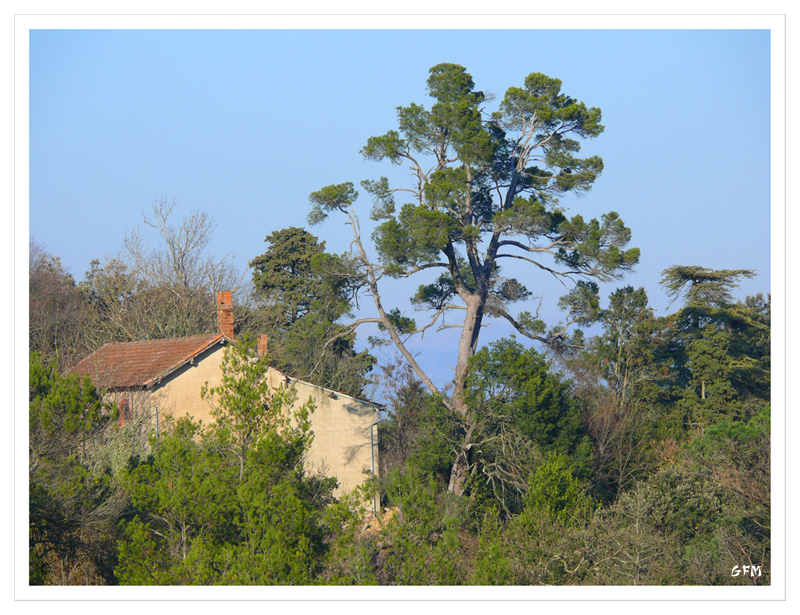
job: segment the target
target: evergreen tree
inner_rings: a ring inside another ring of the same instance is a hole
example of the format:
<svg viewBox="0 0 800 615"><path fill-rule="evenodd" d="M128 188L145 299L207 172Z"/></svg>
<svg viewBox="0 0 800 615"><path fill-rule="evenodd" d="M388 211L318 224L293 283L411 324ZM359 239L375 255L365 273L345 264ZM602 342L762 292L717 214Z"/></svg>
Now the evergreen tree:
<svg viewBox="0 0 800 615"><path fill-rule="evenodd" d="M739 400L739 390L751 399L754 393L765 402L769 399L764 387L753 387L753 381L768 382L768 375L763 358L768 353L769 325L763 309L733 302L732 293L741 277L750 278L756 274L750 270L712 270L699 267L673 266L662 272L662 285L674 299L684 296L685 305L670 319L672 334L670 351L664 358L671 363L666 365L674 372L676 386L674 397L678 402L674 407L672 420L676 428L699 430L723 418L738 419L747 417ZM752 412L759 405L748 404Z"/></svg>
<svg viewBox="0 0 800 615"><path fill-rule="evenodd" d="M270 234L265 240L271 245L266 252L252 260L253 280L268 326L269 342L270 361L274 367L315 384L357 396L362 394L375 360L367 351L356 352L354 335L336 322L341 318L351 314L351 301L357 277L348 258L324 252L325 244L303 229L291 227Z"/></svg>
<svg viewBox="0 0 800 615"><path fill-rule="evenodd" d="M118 498L110 474L102 469L96 472L91 471L91 454L112 413L102 402L101 394L88 379L61 375L54 360L47 365L38 353L31 353L29 369L29 524L30 584L82 584L113 583L115 552L109 545L115 534L115 526L125 507L124 499Z"/></svg>
<svg viewBox="0 0 800 615"><path fill-rule="evenodd" d="M561 81L538 73L529 74L522 87L509 87L497 111L485 113L486 98L463 67L453 64L440 64L430 69L427 89L434 102L429 110L418 104L398 108L398 129L369 139L362 152L366 159L410 164L412 180L409 188L391 188L386 178L361 183L376 201L370 216L379 223L373 236L381 264L371 262L362 243L359 223L353 205L358 195L351 182L327 187L311 194L311 224L323 221L331 211L347 214L354 234L354 255L364 287L374 300L377 316L352 321L351 330L365 322L379 323L424 384L434 393L439 391L409 352L383 301L378 282L386 277L405 278L430 269L443 272L433 284L422 284L413 301L435 312L429 324L418 329L423 332L454 309L464 315L455 371L452 407L466 424L469 410L464 397L470 357L476 353L484 317L503 318L523 336L547 344L558 343L566 333L566 326L545 335L546 325L528 312L513 317L507 306L532 295L521 282L501 275L501 258L513 258L566 282L576 276L601 280L615 279L638 263L639 249L625 249L631 233L614 211L587 222L580 214L568 219L558 204L560 194L588 192L604 167L598 156L579 158L579 138L590 139L602 134L601 111L561 92ZM566 325L582 319L596 297L597 287L589 283L574 287L565 302L569 310ZM468 454L473 442L463 441L452 470L450 490L463 493ZM406 192L412 199L395 212L395 193ZM473 425L466 425L464 435L474 433Z"/></svg>
<svg viewBox="0 0 800 615"><path fill-rule="evenodd" d="M302 228L290 227L282 230L273 232L264 239L270 246L266 252L250 261L250 266L253 270L253 283L258 293L269 301L270 308L276 313L274 317L281 327L289 327L311 311L311 302L324 296L324 280L312 270L312 261L315 256L324 253L325 244Z"/></svg>
<svg viewBox="0 0 800 615"><path fill-rule="evenodd" d="M153 455L144 463L131 467L122 480L140 514L126 526L126 539L120 542L118 576L123 584L311 584L321 570L325 548L325 506L330 503L335 480L306 476L302 464L311 439L307 414L314 410L309 401L293 413L289 411L294 399L291 391L271 391L264 381L265 363L252 360L244 342L226 351L221 384L204 392L214 400L216 422L206 430L186 419L179 421L171 432L153 443Z"/></svg>
<svg viewBox="0 0 800 615"><path fill-rule="evenodd" d="M558 373L551 371L543 355L532 349L527 349L514 339L504 338L481 350L471 359L466 398L471 415L470 423L477 426L472 438L476 445L469 460L477 466L476 475L492 483L497 482L506 488L515 488L522 494L525 490L528 477L543 454L558 453L571 456L575 461L580 475L586 477L592 466L590 442L583 428L581 413L572 396L568 385ZM499 486L493 485L495 493L499 494Z"/></svg>
<svg viewBox="0 0 800 615"><path fill-rule="evenodd" d="M692 340L687 353L687 367L691 373L690 385L684 390L679 404L685 409L687 425L695 429L703 429L725 418L739 419L741 412L736 393L730 380L729 336L712 323L702 329L702 337Z"/></svg>

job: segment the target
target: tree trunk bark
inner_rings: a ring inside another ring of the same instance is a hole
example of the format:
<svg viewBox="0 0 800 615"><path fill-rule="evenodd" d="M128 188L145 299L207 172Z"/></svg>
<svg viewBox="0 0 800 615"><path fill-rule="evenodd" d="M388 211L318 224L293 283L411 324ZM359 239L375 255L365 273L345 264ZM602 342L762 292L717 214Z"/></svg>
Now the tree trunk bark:
<svg viewBox="0 0 800 615"><path fill-rule="evenodd" d="M465 485L468 472L468 461L466 457L467 451L463 451L463 454L459 454L452 467L448 488L448 492L458 495L463 495L465 489Z"/></svg>
<svg viewBox="0 0 800 615"><path fill-rule="evenodd" d="M479 297L472 297L465 299L467 311L459 343L459 350L455 373L454 390L453 398L455 411L459 414L464 422L468 424L470 415L464 397L469 359L475 354L483 315L484 301ZM448 487L448 491L457 495L463 495L469 467L468 457L474 425L466 424L466 435L452 467Z"/></svg>

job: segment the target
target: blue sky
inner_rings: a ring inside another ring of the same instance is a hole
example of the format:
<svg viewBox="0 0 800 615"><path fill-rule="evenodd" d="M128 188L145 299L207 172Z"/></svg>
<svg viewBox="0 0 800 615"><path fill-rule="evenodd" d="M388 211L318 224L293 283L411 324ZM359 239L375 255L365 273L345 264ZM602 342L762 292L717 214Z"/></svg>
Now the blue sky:
<svg viewBox="0 0 800 615"><path fill-rule="evenodd" d="M643 251L636 273L602 288L603 298L620 285L644 286L659 315L675 309L658 286L661 270L674 264L757 271L757 278L743 281L741 294L770 293L770 34L769 30L32 30L30 34L30 175L29 236L62 261L79 280L91 262L119 252L126 230L141 224L142 212L160 197L179 202L178 215L205 210L218 224L210 251L219 256L231 253L240 268L265 249L264 236L287 226L307 226L308 194L328 184L387 176L398 187L409 177L405 169L364 161L358 152L369 137L395 128L395 107L413 102L429 105L424 89L428 68L443 61L461 64L471 73L478 88L501 97L509 86L521 86L527 74L538 71L563 80L563 91L603 110L604 135L583 145L583 153L603 156L606 169L591 192L580 199L564 199L570 213L593 217L615 210L633 231L632 245ZM454 362L454 331L428 336L415 346L436 381L444 383ZM542 316L553 325L563 317L554 306L563 289L536 273L522 269L514 272L535 293L544 295ZM349 231L338 218L309 229L337 253L347 249ZM423 321L405 302L420 280L383 286L389 305L396 305ZM496 322L485 329L482 343L510 334L511 330ZM358 204L367 237L369 201L364 196Z"/></svg>

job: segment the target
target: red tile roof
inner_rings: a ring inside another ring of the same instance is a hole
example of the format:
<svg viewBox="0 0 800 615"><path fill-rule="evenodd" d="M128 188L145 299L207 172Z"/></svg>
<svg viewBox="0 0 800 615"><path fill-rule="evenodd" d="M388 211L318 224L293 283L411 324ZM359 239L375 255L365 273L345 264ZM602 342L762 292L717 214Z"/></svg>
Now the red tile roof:
<svg viewBox="0 0 800 615"><path fill-rule="evenodd" d="M216 343L230 340L221 334L207 334L174 339L154 340L107 344L76 365L71 371L80 375L88 375L96 385L108 389L121 389L146 387L156 382Z"/></svg>

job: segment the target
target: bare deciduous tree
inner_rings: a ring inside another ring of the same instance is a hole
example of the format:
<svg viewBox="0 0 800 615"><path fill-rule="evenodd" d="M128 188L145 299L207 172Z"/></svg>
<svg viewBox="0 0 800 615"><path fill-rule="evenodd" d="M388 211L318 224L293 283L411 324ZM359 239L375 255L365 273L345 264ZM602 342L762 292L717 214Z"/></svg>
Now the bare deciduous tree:
<svg viewBox="0 0 800 615"><path fill-rule="evenodd" d="M144 224L157 231L163 244L156 248L150 248L143 238L139 228L129 231L123 242L123 253L133 272L149 285L188 289L238 289L242 284L243 277L232 264L229 254L219 260L206 252L217 224L204 212L193 212L183 217L179 226L172 223L173 211L177 205L176 201L169 202L162 198L153 203L151 215L143 215Z"/></svg>
<svg viewBox="0 0 800 615"><path fill-rule="evenodd" d="M29 348L31 352L40 352L46 361L57 359L60 369L85 355L87 351L85 333L89 315L85 310L81 296L72 277L63 267L59 259L45 252L43 245L31 242L29 250Z"/></svg>
<svg viewBox="0 0 800 615"><path fill-rule="evenodd" d="M184 216L179 225L172 222L176 202L161 198L155 202L149 215L143 214L144 224L158 232L160 243L155 247L149 246L139 226L127 233L119 256L107 258L102 266L95 260L84 284L85 293L97 316L91 334L94 347L110 341L126 341L175 337L212 332L216 327L215 290L232 289L235 297L244 286L244 278L234 265L229 255L217 258L207 252L215 227L214 221L205 213L194 212Z"/></svg>

